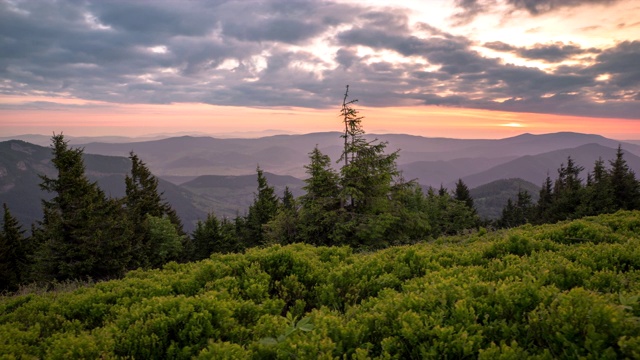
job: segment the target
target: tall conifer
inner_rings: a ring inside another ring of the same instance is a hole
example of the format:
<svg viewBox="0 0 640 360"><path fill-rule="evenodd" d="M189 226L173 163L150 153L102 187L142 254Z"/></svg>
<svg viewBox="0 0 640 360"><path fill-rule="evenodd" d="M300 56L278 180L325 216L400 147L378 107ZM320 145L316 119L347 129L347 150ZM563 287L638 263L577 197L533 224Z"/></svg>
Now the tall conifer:
<svg viewBox="0 0 640 360"><path fill-rule="evenodd" d="M43 219L35 230L34 235L42 245L38 258L37 268L41 279L55 279L59 280L81 278L103 279L121 276L124 272L130 257L129 229L124 220L119 201L108 199L95 182L89 181L85 174L85 169L82 157L83 150L69 148L62 135L54 135L52 139L53 163L58 173L57 178L42 176L41 189L55 194L52 200L43 200Z"/></svg>

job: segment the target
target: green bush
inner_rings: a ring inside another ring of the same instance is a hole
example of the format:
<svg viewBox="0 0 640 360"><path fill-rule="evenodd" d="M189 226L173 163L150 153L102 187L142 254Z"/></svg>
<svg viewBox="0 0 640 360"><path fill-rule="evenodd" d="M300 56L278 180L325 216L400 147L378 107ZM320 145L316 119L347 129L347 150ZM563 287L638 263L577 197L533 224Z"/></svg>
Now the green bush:
<svg viewBox="0 0 640 360"><path fill-rule="evenodd" d="M385 250L355 253L348 247L318 247L298 244L249 250L246 254L213 254L210 259L188 264L167 263L162 269L129 272L124 279L0 298L0 358L155 358L250 359L309 358L331 359L478 358L486 359L637 358L640 354L640 237L636 231L640 212L621 212L552 225L526 226L512 230L443 238L408 246L391 247Z"/></svg>

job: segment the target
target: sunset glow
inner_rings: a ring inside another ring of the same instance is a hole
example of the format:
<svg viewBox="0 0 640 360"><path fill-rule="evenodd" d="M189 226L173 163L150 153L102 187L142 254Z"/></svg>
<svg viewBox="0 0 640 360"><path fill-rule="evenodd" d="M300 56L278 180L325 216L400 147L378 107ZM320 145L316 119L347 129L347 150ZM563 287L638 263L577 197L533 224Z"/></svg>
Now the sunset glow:
<svg viewBox="0 0 640 360"><path fill-rule="evenodd" d="M184 7L178 2L117 3L92 1L82 4L63 1L56 5L34 1L0 1L1 35L0 136L61 132L73 136L121 135L130 136L165 133L184 133L217 135L274 130L288 134L340 130L339 110L346 85L350 85L350 99L360 99L356 106L365 117L364 128L371 133L405 133L437 137L472 138L502 138L527 132L536 134L564 131L594 133L617 139L640 139L640 78L637 64L640 57L640 6L634 0L560 2L544 0L525 2L502 1L428 2L351 1L300 3L271 0L264 2L234 1L217 4L195 1ZM146 15L130 20L138 12Z"/></svg>

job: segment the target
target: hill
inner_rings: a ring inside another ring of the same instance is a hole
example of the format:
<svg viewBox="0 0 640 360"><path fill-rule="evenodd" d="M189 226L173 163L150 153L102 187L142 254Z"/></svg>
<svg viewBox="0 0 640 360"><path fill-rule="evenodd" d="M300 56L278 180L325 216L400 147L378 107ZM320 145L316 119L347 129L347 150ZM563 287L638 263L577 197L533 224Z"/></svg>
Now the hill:
<svg viewBox="0 0 640 360"><path fill-rule="evenodd" d="M242 215L249 207L253 201L257 186L257 174L233 176L207 175L200 176L192 180L182 183L180 187L186 189L195 194L200 198L205 206L209 206L208 212L213 211L217 217L224 217L233 218L239 214ZM270 186L274 187L276 195L282 197L286 186L290 190L295 197L300 196L304 193L302 189L305 183L301 180L291 176L276 175L271 173L265 172L264 174Z"/></svg>
<svg viewBox="0 0 640 360"><path fill-rule="evenodd" d="M484 219L497 219L502 215L502 211L509 199L515 201L520 190L526 190L531 195L533 203L538 202L540 187L527 181L517 178L514 179L503 179L494 181L490 183L479 186L470 190L470 194L474 201L474 205L480 217Z"/></svg>
<svg viewBox="0 0 640 360"><path fill-rule="evenodd" d="M500 179L519 178L535 184L542 184L548 175L553 179L556 177L558 168L567 162L567 157L571 156L577 165L582 166L586 169L582 172L582 178L586 179L587 173L593 170L594 162L600 158L604 159L607 166L609 160L615 159L616 148L607 147L597 144L588 144L573 148L568 148L544 153L536 155L526 155L475 174L463 177L463 181L470 187L476 187ZM625 159L631 169L638 173L640 170L640 157L623 149Z"/></svg>
<svg viewBox="0 0 640 360"><path fill-rule="evenodd" d="M198 263L168 264L161 270L131 272L123 279L89 285L72 290L1 297L0 302L0 358L235 358L483 358L635 358L639 349L640 284L636 270L640 265L640 236L636 230L640 220L640 212L621 212L569 222L490 233L483 231L470 235L364 253L355 253L349 248L325 248L298 244L249 250L245 254L217 255Z"/></svg>
<svg viewBox="0 0 640 360"><path fill-rule="evenodd" d="M18 140L0 142L0 203L7 203L12 213L27 230L31 225L42 218L41 199L49 199L51 195L40 190L40 173L54 178L57 174L51 162L51 149ZM113 197L122 197L125 193L125 177L130 171L131 166L129 158L90 154L84 154L85 171L88 178L93 181L97 181L106 194ZM172 206L184 222L185 230L190 231L195 228L195 222L206 217L206 212L194 206L196 195L167 181L159 179L158 190L164 193L164 197Z"/></svg>
<svg viewBox="0 0 640 360"><path fill-rule="evenodd" d="M126 156L132 150L145 160L153 172L159 176L242 175L254 174L257 163L268 172L301 178L305 176L303 166L308 163L308 154L316 145L335 162L341 154L343 143L340 132L327 132L299 135L279 135L250 139L238 139L184 136L151 141L140 141L123 144L101 143L84 143L85 152L89 153L116 156ZM377 139L388 143L387 151L401 150L398 165L422 162L457 161L449 165L457 169L467 159L490 162L490 166L496 166L522 156L533 155L594 143L615 149L621 142L596 135L572 133L554 133L539 135L524 134L519 136L497 140L432 138L402 134L370 134L365 137L370 141ZM623 143L623 149L640 156L640 145ZM427 179L428 173L422 172L417 177ZM432 180L425 180L424 185L431 185ZM455 181L455 177L444 184Z"/></svg>

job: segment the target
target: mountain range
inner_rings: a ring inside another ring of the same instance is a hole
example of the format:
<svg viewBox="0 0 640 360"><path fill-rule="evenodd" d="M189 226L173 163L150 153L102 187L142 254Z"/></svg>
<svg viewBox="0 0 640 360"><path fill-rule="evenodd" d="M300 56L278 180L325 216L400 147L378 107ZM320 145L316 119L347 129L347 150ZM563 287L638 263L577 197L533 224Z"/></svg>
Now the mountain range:
<svg viewBox="0 0 640 360"><path fill-rule="evenodd" d="M343 142L339 132L326 132L300 135L276 135L252 139L182 136L141 141L118 137L112 138L110 142L96 142L89 138L85 144L72 144L84 148L87 175L112 196L117 197L124 195L124 176L130 172L129 152L133 150L159 179L159 188L181 217L188 231L193 229L197 220L205 217L207 212L213 212L218 216L234 217L245 212L253 199L257 185L255 173L258 165L263 169L270 185L274 186L280 196L286 186L297 196L302 195L308 154L315 146L331 157L337 170ZM592 170L595 161L600 158L606 161L614 158L617 146L622 146L628 164L637 174L640 169L640 144L615 140L596 135L573 133L555 133L540 135L525 134L499 140L431 138L402 134L367 135L368 141L386 141L388 152L399 150L398 167L406 180L414 179L424 186L452 188L457 180L461 179L471 188L481 215L488 218L495 218L508 198L514 196L521 187L535 193L547 175L555 179L559 167L570 155L577 164L584 167L583 178ZM6 202L14 214L26 227L41 217L41 199L49 196L39 190L40 174L55 176L49 148L19 140L0 141L0 202Z"/></svg>

